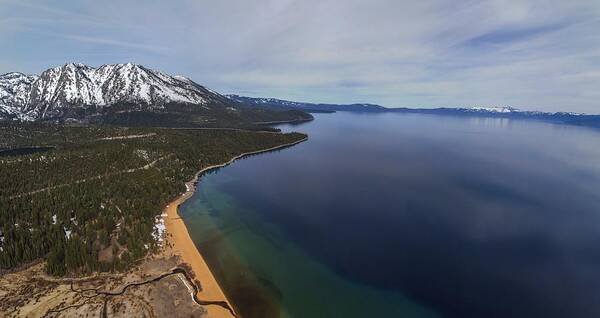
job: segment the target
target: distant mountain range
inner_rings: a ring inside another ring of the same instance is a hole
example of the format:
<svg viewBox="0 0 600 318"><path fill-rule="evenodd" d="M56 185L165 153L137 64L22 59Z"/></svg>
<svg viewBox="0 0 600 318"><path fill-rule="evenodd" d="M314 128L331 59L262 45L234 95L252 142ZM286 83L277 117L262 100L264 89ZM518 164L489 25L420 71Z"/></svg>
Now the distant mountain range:
<svg viewBox="0 0 600 318"><path fill-rule="evenodd" d="M208 89L183 76L172 76L131 63L106 65L96 68L76 63L69 63L62 66L48 69L39 75L27 75L15 72L0 75L0 118L33 121L31 120L74 121L126 124L172 125L187 124L198 126L231 125L249 124L261 121L280 121L310 119L311 116L298 110L289 110L267 111L246 106Z"/></svg>
<svg viewBox="0 0 600 318"><path fill-rule="evenodd" d="M245 104L273 109L299 109L304 111L316 113L341 111L362 112L384 112L389 110L389 109L379 105L369 104L322 104L298 102L284 100L272 98L255 98L236 95L230 94L232 95L224 95L232 100Z"/></svg>
<svg viewBox="0 0 600 318"><path fill-rule="evenodd" d="M457 108L444 107L427 109L419 108L387 108L383 106L374 104L329 104L297 102L271 98L258 98L233 95L225 95L231 99L249 105L264 107L271 109L299 109L308 112L321 113L325 112L327 113L339 111L379 113L389 112L400 113L411 113L444 115L465 116L494 117L521 119L531 119L559 123L586 126L600 127L600 115L591 115L568 112L555 112L523 111L512 107L504 106L481 106Z"/></svg>
<svg viewBox="0 0 600 318"><path fill-rule="evenodd" d="M461 116L476 116L532 119L579 125L600 127L600 116L561 112L555 113L524 111L509 107L436 108L432 109L406 108L388 108L373 104L330 104L297 102L271 98L257 98L234 95L222 95L206 88L183 76L173 76L135 64L109 64L96 68L77 63L69 63L62 66L48 69L39 75L27 75L15 72L0 75L0 119L35 121L46 121L94 123L131 126L210 127L244 127L273 122L311 120L312 116L307 113L344 111L357 112L383 112L437 114Z"/></svg>

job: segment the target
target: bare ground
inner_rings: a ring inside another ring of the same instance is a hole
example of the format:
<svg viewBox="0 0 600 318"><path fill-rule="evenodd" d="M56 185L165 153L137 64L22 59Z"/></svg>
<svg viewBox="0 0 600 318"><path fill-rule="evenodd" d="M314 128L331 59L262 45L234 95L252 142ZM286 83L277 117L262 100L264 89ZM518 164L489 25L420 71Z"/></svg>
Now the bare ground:
<svg viewBox="0 0 600 318"><path fill-rule="evenodd" d="M182 268L178 258L159 255L145 260L138 266L124 273L97 274L89 277L75 278L56 278L46 275L43 268L44 263L37 264L21 271L0 276L0 317L187 317L208 317L207 307L216 305L199 305L190 296L190 283L183 274L173 272L173 268ZM166 276L155 281L161 275Z"/></svg>

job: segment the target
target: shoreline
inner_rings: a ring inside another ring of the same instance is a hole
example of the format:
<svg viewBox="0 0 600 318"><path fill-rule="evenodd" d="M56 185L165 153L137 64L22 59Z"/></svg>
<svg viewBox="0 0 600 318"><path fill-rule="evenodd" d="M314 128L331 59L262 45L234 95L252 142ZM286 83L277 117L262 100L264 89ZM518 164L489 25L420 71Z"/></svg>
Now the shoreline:
<svg viewBox="0 0 600 318"><path fill-rule="evenodd" d="M185 183L186 187L186 191L180 196L166 206L162 215L165 223L166 231L164 248L167 250L168 254L180 256L183 263L187 264L192 269L194 277L200 282L201 286L196 294L198 298L204 301L221 301L226 303L235 315L237 315L235 308L225 295L208 265L192 240L185 223L178 213L179 206L191 197L196 191L200 177L208 171L226 166L241 158L252 155L287 148L308 140L308 136L297 141L265 149L243 153L234 157L225 163L209 166L198 171L191 180ZM208 317L235 317L230 311L223 307L217 306L206 306Z"/></svg>
<svg viewBox="0 0 600 318"><path fill-rule="evenodd" d="M314 116L313 118L285 120L277 121L253 122L251 124L257 125L256 128L263 128L261 129L241 128L229 127L165 127L157 126L152 128L160 129L175 130L217 130L240 131L245 131L261 133L280 133L275 131L265 130L263 129L269 127L269 125L284 124L300 124L312 121L314 120Z"/></svg>
<svg viewBox="0 0 600 318"><path fill-rule="evenodd" d="M312 121L314 120L314 116L313 118L299 119L289 120L273 121L257 122L253 122L253 124L262 125L284 124L287 123L298 123L298 124Z"/></svg>

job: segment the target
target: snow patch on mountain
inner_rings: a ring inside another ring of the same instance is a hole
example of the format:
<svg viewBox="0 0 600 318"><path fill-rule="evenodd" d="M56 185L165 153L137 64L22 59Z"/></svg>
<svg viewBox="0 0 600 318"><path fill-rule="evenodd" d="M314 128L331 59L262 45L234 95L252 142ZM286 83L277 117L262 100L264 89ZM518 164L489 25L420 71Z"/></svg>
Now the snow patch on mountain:
<svg viewBox="0 0 600 318"><path fill-rule="evenodd" d="M506 113L520 112L519 111L519 110L515 108L507 106L473 106L475 107L467 108L467 110L481 112Z"/></svg>
<svg viewBox="0 0 600 318"><path fill-rule="evenodd" d="M142 109L157 110L163 109L166 104L173 103L182 103L198 105L206 108L207 104L212 101L226 99L219 94L209 90L187 78L182 76L171 76L159 71L152 70L136 64L109 64L95 68L79 63L69 63L62 66L49 69L38 76L30 76L19 73L11 73L0 75L0 118L5 117L31 120L38 119L60 117L68 109L93 107L100 108L122 103L129 103L137 105Z"/></svg>
<svg viewBox="0 0 600 318"><path fill-rule="evenodd" d="M32 84L37 80L37 76L33 76L15 72L0 75L0 116L5 113L9 117L18 118L27 116L22 116L21 111L22 106L28 102L30 88Z"/></svg>

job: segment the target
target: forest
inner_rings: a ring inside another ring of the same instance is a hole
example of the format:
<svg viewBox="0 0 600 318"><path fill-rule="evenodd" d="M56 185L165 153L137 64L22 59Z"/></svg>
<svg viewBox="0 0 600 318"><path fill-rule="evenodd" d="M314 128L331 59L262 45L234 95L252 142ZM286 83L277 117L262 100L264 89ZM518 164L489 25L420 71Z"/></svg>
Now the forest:
<svg viewBox="0 0 600 318"><path fill-rule="evenodd" d="M81 127L39 123L0 122L0 149L12 149L11 153L0 151L0 246L0 268L5 271L45 258L47 273L58 276L75 275L97 271L123 270L157 248L155 220L166 205L185 190L184 183L202 168L227 161L236 155L302 140L307 137L299 133L284 134L265 131L214 129L127 128L90 126ZM48 147L19 154L17 150L24 147Z"/></svg>

